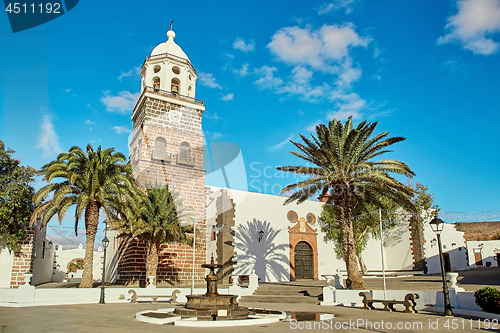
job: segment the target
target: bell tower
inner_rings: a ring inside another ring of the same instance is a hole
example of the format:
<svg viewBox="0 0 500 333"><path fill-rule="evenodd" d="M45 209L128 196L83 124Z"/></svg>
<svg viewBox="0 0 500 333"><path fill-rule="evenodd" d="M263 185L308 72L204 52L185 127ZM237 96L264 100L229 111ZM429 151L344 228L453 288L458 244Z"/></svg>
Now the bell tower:
<svg viewBox="0 0 500 333"><path fill-rule="evenodd" d="M197 73L184 51L174 41L176 34L171 30L167 32L168 40L156 46L144 62L140 73L141 79L141 94L132 114L133 130L130 146L130 162L134 168L134 177L144 189L146 184L163 184L168 183L169 187L179 193L184 206L191 207L197 230L204 230L206 221L205 192L205 172L203 168L203 149L202 114L205 110L204 101L195 98ZM161 284L162 280L173 284L190 282L193 271L193 247L173 243L164 245L160 253L157 278ZM204 270L201 266L206 261L206 240L202 237L196 239L197 246L195 256L195 272L196 280L203 280ZM129 270L126 265L119 265L120 280L146 280L145 271ZM122 251L124 257L131 251ZM135 247L131 242L127 247Z"/></svg>

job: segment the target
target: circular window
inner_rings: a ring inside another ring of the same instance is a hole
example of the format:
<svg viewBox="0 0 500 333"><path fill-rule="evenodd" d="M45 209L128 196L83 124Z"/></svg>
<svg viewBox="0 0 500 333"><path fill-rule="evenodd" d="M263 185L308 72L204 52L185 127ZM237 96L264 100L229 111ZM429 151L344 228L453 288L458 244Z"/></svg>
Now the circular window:
<svg viewBox="0 0 500 333"><path fill-rule="evenodd" d="M154 74L155 73L157 73L161 70L161 66L160 65L156 65L153 69Z"/></svg>
<svg viewBox="0 0 500 333"><path fill-rule="evenodd" d="M176 66L172 67L172 69L173 73L178 74L180 74L180 68Z"/></svg>
<svg viewBox="0 0 500 333"><path fill-rule="evenodd" d="M306 216L306 218L307 222L311 225L315 224L316 220L316 218L314 214L310 213L309 212Z"/></svg>
<svg viewBox="0 0 500 333"><path fill-rule="evenodd" d="M297 222L298 218L298 214L296 212L291 210L287 214L287 219L292 223L293 223Z"/></svg>

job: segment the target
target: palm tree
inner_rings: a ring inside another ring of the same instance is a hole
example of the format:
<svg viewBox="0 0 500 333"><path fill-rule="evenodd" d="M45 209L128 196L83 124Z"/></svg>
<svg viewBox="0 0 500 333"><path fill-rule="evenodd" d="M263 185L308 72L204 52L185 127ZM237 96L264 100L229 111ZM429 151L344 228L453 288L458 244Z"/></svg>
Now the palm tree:
<svg viewBox="0 0 500 333"><path fill-rule="evenodd" d="M332 204L337 214L340 224L342 244L348 277L347 282L347 287L356 289L363 288L363 279L359 271L356 261L356 249L353 226L357 222L353 218L358 205L366 203L372 204L376 207L384 208L383 198L400 205L407 210L415 211L415 207L411 201L413 190L388 174L393 173L409 176L414 175L409 166L399 160L388 160L372 161L375 157L391 151L385 149L390 145L406 140L402 137L387 137L389 132L384 132L371 137L378 123L370 123L363 121L356 128L352 128L352 116L344 124L334 118L328 125L320 124L316 126L316 137L311 134L311 140L300 134L303 144L290 141L302 152L292 152L292 154L312 164L312 167L300 166L284 166L276 169L310 176L306 180L286 186L281 193L296 191L288 197L284 204L296 201L300 203L319 192L323 195L329 193L327 204Z"/></svg>
<svg viewBox="0 0 500 333"><path fill-rule="evenodd" d="M60 224L69 207L75 205L75 234L77 233L78 225L83 213L85 217L86 239L86 249L84 261L84 269L80 288L87 288L92 287L93 281L92 272L94 243L98 225L100 209L103 209L108 220L112 221L117 213L124 210L125 206L134 202L137 190L132 175L132 167L126 163L126 158L122 153L114 152L113 147L102 150L100 146L95 152L93 148L89 143L85 153L81 148L74 146L66 153L59 154L56 160L44 165L39 172L49 184L38 191L33 198L34 202L37 206L31 218L32 225L38 218L42 218L42 226L46 226L50 219L57 214ZM52 199L44 201L51 192L53 194ZM55 179L63 179L57 183L50 183Z"/></svg>
<svg viewBox="0 0 500 333"><path fill-rule="evenodd" d="M123 236L135 237L145 242L146 246L146 276L156 276L160 249L161 245L165 243L177 242L192 245L193 239L190 235L193 231L193 227L182 225L181 222L187 222L192 218L188 213L191 207L183 207L178 193L169 191L168 185L160 186L146 184L147 191L147 195L143 195L139 209L135 210L132 206L120 221L118 220L113 223L113 227L119 231Z"/></svg>

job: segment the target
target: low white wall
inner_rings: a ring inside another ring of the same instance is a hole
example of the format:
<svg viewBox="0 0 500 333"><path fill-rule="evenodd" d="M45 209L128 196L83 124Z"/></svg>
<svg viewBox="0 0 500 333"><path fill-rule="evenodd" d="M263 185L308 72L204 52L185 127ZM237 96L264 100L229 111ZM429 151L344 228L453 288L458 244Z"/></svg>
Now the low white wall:
<svg viewBox="0 0 500 333"><path fill-rule="evenodd" d="M98 303L100 299L100 288L42 288L28 287L34 289L34 305L67 304L75 304ZM191 288L157 288L152 291L145 288L132 288L128 287L118 288L105 288L105 303L126 303L131 301L131 294L127 293L131 289L135 290L138 295L148 295L171 296L174 290L181 290L177 297L177 301L182 303L187 301L186 295L191 295ZM20 289L0 289L0 304L5 305L23 302L19 297ZM252 295L255 289L245 288L240 288L236 290L232 289L232 294L236 294L239 296ZM194 288L194 294L202 294L206 293L206 288ZM229 288L219 288L219 294L229 294ZM140 299L137 301L151 301L147 299ZM33 304L30 298L29 304Z"/></svg>
<svg viewBox="0 0 500 333"><path fill-rule="evenodd" d="M429 291L407 290L386 290L386 299L392 300L393 299L403 301L407 293L415 293L419 295L419 298L415 300L416 306L418 308L423 308L429 306L444 307L444 297L442 291ZM362 296L359 296L359 292L366 291L370 293L374 299L384 299L384 294L383 290L352 290L338 289L334 291L334 301L337 303L343 303L344 306L363 306L362 300ZM450 302L453 308L467 310L482 311L475 303L474 294L473 292L462 292L451 289L449 290Z"/></svg>
<svg viewBox="0 0 500 333"><path fill-rule="evenodd" d="M4 237L0 237L0 268L1 266L0 273L0 288L10 288L11 279L12 273L12 269L14 257L14 253L10 251L7 246L7 243ZM1 296L0 299L1 301Z"/></svg>

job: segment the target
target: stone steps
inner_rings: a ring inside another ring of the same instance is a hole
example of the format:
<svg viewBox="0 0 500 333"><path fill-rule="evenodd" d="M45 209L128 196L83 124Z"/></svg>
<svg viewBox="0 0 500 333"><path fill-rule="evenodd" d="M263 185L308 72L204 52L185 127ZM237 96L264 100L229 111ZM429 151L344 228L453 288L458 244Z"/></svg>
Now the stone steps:
<svg viewBox="0 0 500 333"><path fill-rule="evenodd" d="M318 297L306 296L299 296L267 295L268 296L260 295L253 295L251 296L242 296L239 302L242 303L299 303L316 304L320 303Z"/></svg>
<svg viewBox="0 0 500 333"><path fill-rule="evenodd" d="M290 281L292 282L270 283L262 283L252 296L243 296L241 299L242 302L254 302L277 303L296 303L319 304L319 296L322 295L322 286L310 284L317 284L317 282L313 283L309 281L300 282Z"/></svg>

